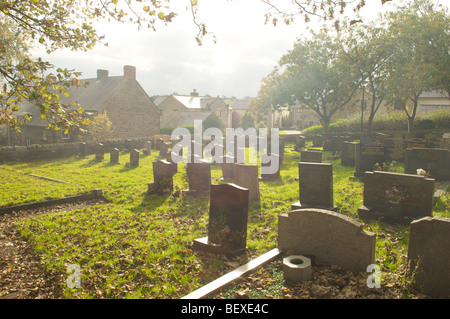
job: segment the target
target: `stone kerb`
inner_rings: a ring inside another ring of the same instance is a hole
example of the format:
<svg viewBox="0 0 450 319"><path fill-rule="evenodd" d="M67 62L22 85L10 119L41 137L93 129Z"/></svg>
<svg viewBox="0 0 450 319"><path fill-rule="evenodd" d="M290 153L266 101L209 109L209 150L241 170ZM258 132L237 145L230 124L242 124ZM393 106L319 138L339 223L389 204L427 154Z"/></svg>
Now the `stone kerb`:
<svg viewBox="0 0 450 319"><path fill-rule="evenodd" d="M291 254L307 256L314 256L316 261L332 265L339 265L346 269L355 272L365 271L369 265L374 263L375 257L375 251L376 237L375 233L364 231L362 224L350 218L329 210L305 208L291 211L285 214L280 214L278 220L278 248Z"/></svg>
<svg viewBox="0 0 450 319"><path fill-rule="evenodd" d="M432 215L434 188L434 179L424 177L424 176L378 171L366 172L364 179L363 206L358 208L358 214L363 219L379 218L382 217L388 221L404 222L423 217Z"/></svg>
<svg viewBox="0 0 450 319"><path fill-rule="evenodd" d="M450 242L450 218L436 217L427 217L411 222L408 249L409 275L414 275L414 284L415 288L422 291L429 296L433 298L450 298L450 256L449 252Z"/></svg>

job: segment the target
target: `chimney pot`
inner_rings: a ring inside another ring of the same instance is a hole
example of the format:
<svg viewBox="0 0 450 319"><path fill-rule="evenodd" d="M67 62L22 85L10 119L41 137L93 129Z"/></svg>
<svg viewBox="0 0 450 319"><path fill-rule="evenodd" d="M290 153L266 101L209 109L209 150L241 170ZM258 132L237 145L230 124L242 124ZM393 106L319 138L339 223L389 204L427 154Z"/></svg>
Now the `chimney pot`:
<svg viewBox="0 0 450 319"><path fill-rule="evenodd" d="M109 77L108 76L108 70L106 70L98 69L97 72L97 79L101 79Z"/></svg>
<svg viewBox="0 0 450 319"><path fill-rule="evenodd" d="M135 66L125 65L124 68L124 78L131 80L136 80L136 68Z"/></svg>

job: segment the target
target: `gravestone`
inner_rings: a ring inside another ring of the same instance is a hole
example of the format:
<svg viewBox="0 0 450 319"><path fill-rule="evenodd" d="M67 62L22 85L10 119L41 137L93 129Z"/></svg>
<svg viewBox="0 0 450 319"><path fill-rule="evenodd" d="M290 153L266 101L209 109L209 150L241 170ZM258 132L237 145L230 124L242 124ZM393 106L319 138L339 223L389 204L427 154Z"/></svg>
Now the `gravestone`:
<svg viewBox="0 0 450 319"><path fill-rule="evenodd" d="M294 137L294 151L299 151L303 148L305 147L306 141L306 137L301 135L298 135Z"/></svg>
<svg viewBox="0 0 450 319"><path fill-rule="evenodd" d="M424 176L378 171L365 173L363 198L363 206L358 208L358 213L361 218L366 219L383 217L387 221L400 222L409 221L415 218L419 218L432 215L432 208L434 189L434 179L426 178Z"/></svg>
<svg viewBox="0 0 450 319"><path fill-rule="evenodd" d="M263 181L268 181L273 180L280 179L280 172L281 168L280 161L280 156L277 154L271 154L268 162L261 162L261 176L258 178ZM273 172L268 173L267 171L271 171L276 167L278 168ZM277 160L278 164L275 163Z"/></svg>
<svg viewBox="0 0 450 319"><path fill-rule="evenodd" d="M133 149L130 153L130 167L138 167L139 165L139 150Z"/></svg>
<svg viewBox="0 0 450 319"><path fill-rule="evenodd" d="M143 148L142 150L144 155L151 155L152 144L151 141L146 141L144 144Z"/></svg>
<svg viewBox="0 0 450 319"><path fill-rule="evenodd" d="M301 152L301 156L300 158L301 162L305 162L320 163L322 162L322 151L320 150L302 150Z"/></svg>
<svg viewBox="0 0 450 319"><path fill-rule="evenodd" d="M203 160L199 163L186 163L186 169L189 187L189 189L183 191L183 194L194 196L200 196L209 195L211 183L211 164L207 161Z"/></svg>
<svg viewBox="0 0 450 319"><path fill-rule="evenodd" d="M344 141L342 145L341 161L341 165L344 166L354 166L355 164L355 156L356 150L358 143L352 142Z"/></svg>
<svg viewBox="0 0 450 319"><path fill-rule="evenodd" d="M315 163L301 162L298 164L299 176L299 195L300 201L291 205L291 210L303 208L322 208L332 210L336 208L333 204L333 184L332 163Z"/></svg>
<svg viewBox="0 0 450 319"><path fill-rule="evenodd" d="M102 161L104 158L104 149L105 149L103 144L102 143L98 143L95 148L95 159L98 161Z"/></svg>
<svg viewBox="0 0 450 319"><path fill-rule="evenodd" d="M258 173L258 165L251 165L235 163L233 167L233 179L235 184L242 187L249 189L249 201L251 202L260 200L259 182Z"/></svg>
<svg viewBox="0 0 450 319"><path fill-rule="evenodd" d="M115 164L117 164L119 160L119 149L115 148L113 148L110 153L110 163Z"/></svg>
<svg viewBox="0 0 450 319"><path fill-rule="evenodd" d="M191 141L190 149L188 155L188 161L191 163L200 163L203 158L203 146L202 144L197 142L194 140Z"/></svg>
<svg viewBox="0 0 450 319"><path fill-rule="evenodd" d="M440 147L445 149L450 150L450 133L444 133L441 138L441 145Z"/></svg>
<svg viewBox="0 0 450 319"><path fill-rule="evenodd" d="M411 222L408 249L409 275L414 274L414 287L423 292L432 298L450 298L450 256L449 252L450 242L450 218L434 216L433 218L427 217Z"/></svg>
<svg viewBox="0 0 450 319"><path fill-rule="evenodd" d="M156 150L161 150L161 146L164 142L165 141L161 138L157 138L156 141L155 146Z"/></svg>
<svg viewBox="0 0 450 319"><path fill-rule="evenodd" d="M224 254L231 257L244 253L246 250L247 226L249 201L249 190L234 184L212 184L210 194L210 205L208 231L208 236L194 240L194 249L207 251Z"/></svg>
<svg viewBox="0 0 450 319"><path fill-rule="evenodd" d="M170 144L165 142L161 142L159 146L160 153L159 153L158 157L166 159L169 153L169 150Z"/></svg>
<svg viewBox="0 0 450 319"><path fill-rule="evenodd" d="M153 161L152 165L153 169L154 182L148 183L148 193L156 194L161 195L173 192L173 177L177 172L177 163L169 162L165 160L159 160L157 161Z"/></svg>
<svg viewBox="0 0 450 319"><path fill-rule="evenodd" d="M84 142L83 141L80 145L80 157L85 157L87 153L86 150L86 143Z"/></svg>
<svg viewBox="0 0 450 319"><path fill-rule="evenodd" d="M429 177L433 178L438 181L445 180L450 180L450 151L446 149L428 148L413 148L406 150L405 163L405 168L404 170L406 174L416 174L418 169L422 169L426 171Z"/></svg>
<svg viewBox="0 0 450 319"><path fill-rule="evenodd" d="M233 179L233 173L234 161L234 157L229 155L226 155L222 156L222 163L220 164L222 172L222 177L219 179L222 181L229 181Z"/></svg>
<svg viewBox="0 0 450 319"><path fill-rule="evenodd" d="M428 147L427 140L423 138L414 137L414 138L409 139L406 141L407 145L407 148L426 148Z"/></svg>
<svg viewBox="0 0 450 319"><path fill-rule="evenodd" d="M384 145L364 145L360 143L356 145L355 158L355 168L354 177L356 178L363 179L365 175L363 174L367 171L373 171L374 165L378 163L381 167L384 162L386 162L385 147Z"/></svg>
<svg viewBox="0 0 450 319"><path fill-rule="evenodd" d="M320 209L304 208L305 209L294 210L284 214L280 214L278 218L278 249L285 251L289 251L292 255L314 256L316 261L332 265L338 265L343 267L348 270L356 272L366 271L368 265L373 264L375 259L375 251L376 235L371 232L364 231L362 224L346 216L332 211Z"/></svg>

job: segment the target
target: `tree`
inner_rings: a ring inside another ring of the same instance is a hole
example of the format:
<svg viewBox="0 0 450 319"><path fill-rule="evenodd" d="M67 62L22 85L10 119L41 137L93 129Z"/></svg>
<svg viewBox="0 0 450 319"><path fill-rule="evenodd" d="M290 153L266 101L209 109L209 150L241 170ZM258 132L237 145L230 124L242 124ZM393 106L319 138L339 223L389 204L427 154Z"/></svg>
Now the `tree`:
<svg viewBox="0 0 450 319"><path fill-rule="evenodd" d="M254 120L250 112L245 112L242 117L240 123L239 127L243 128L245 130L249 128L253 128L255 125Z"/></svg>
<svg viewBox="0 0 450 319"><path fill-rule="evenodd" d="M393 57L390 61L390 72L387 80L390 91L389 100L393 103L400 101L405 101L401 105L408 119L408 131L412 132L414 121L417 111L419 97L424 92L435 90L440 90L450 93L450 55L449 51L450 35L450 18L446 9L436 7L428 0L415 1L410 5L401 7L387 17L393 53Z"/></svg>
<svg viewBox="0 0 450 319"><path fill-rule="evenodd" d="M368 106L369 115L366 126L366 134L369 135L371 131L373 120L380 106L386 97L386 80L388 73L388 63L392 56L390 44L387 38L387 32L383 25L377 27L374 22L363 24L356 26L347 24L344 30L346 32L345 41L342 45L343 55L342 54L343 63L346 63L349 70L359 75L362 85L360 89L369 94L370 98Z"/></svg>
<svg viewBox="0 0 450 319"><path fill-rule="evenodd" d="M82 136L82 141L91 141L98 142L105 141L111 138L112 132L113 134L112 124L106 112L95 114L85 128L85 132Z"/></svg>
<svg viewBox="0 0 450 319"><path fill-rule="evenodd" d="M2 33L9 32L4 30L18 30L24 38L34 40L37 45L43 46L49 54L59 49L68 48L75 51L79 50L86 51L91 49L98 43L102 42L104 37L97 34L93 26L93 22L104 19L114 19L122 22L127 21L137 24L138 28L146 24L150 28L155 28L156 21L171 22L176 14L172 12L165 13L169 0L131 1L106 0L102 1L76 0L48 0L16 1L0 0L0 9ZM0 93L0 124L7 123L14 129L20 131L19 125L27 122L30 118L28 114L19 117L20 105L23 100L27 100L40 108L41 116L49 121L49 127L68 130L76 128L82 129L87 122L82 110L77 104L62 104L59 99L60 94L68 95L67 88L72 85L87 85L78 79L80 73L70 70L57 68L39 58L32 58L28 55L21 59L16 59L10 54L5 54L14 49L10 42L6 43L2 41L0 48L0 79L3 84ZM133 4L141 6L140 11L135 11Z"/></svg>
<svg viewBox="0 0 450 319"><path fill-rule="evenodd" d="M281 58L279 63L281 72L270 75L271 85L269 96L273 99L269 102L277 101L281 104L296 104L303 108L312 109L318 116L321 122L324 133L328 133L332 116L352 99L361 81L358 74L349 73L348 65L342 62L342 50L340 46L341 40L338 35L334 36L322 32L315 35L312 40L300 39L294 44L294 48Z"/></svg>

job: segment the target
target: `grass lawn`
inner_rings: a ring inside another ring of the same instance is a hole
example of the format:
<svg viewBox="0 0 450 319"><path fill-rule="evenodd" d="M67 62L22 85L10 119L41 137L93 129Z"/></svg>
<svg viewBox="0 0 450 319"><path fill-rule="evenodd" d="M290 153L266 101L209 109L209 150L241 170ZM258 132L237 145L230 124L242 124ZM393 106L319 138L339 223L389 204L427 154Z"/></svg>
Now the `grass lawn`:
<svg viewBox="0 0 450 319"><path fill-rule="evenodd" d="M152 161L156 159L157 151L149 156L141 156L139 168L129 168L124 165L129 161L129 153L120 153L119 164L110 165L108 153L102 162L95 161L94 155L83 158L76 157L29 163L13 163L0 165L0 207L83 193L100 187L108 202L72 211L39 215L17 222L17 229L41 256L42 264L46 271L59 274L61 279L60 285L63 290L63 298L179 298L277 246L277 232L278 214L289 211L290 205L298 200L298 165L300 154L291 150L293 145L287 144L285 154L285 160L281 172L281 181L260 182L261 203L251 205L249 212L247 245L250 253L232 260L191 250L193 240L207 235L209 198L194 199L181 195L181 191L188 188L184 162L178 165L178 172L174 177L174 192L170 196L147 195L147 183L153 181ZM372 222L364 227L377 233L376 261L385 273L394 274L399 271L406 258L409 226L394 226L376 222ZM363 184L356 180L349 180L355 169L351 167L342 167L339 160L333 160L334 201L342 214L358 219L357 209L362 203ZM68 288L65 281L68 277L66 270L70 264L80 265L81 274L81 289ZM435 215L449 217L449 197L447 193L435 206ZM212 165L212 183L218 183L222 175L219 165ZM33 174L65 181L60 183L28 175ZM387 284L399 277L387 275L383 282ZM330 152L324 152L324 162L330 156ZM402 166L397 166L397 171L402 172Z"/></svg>

